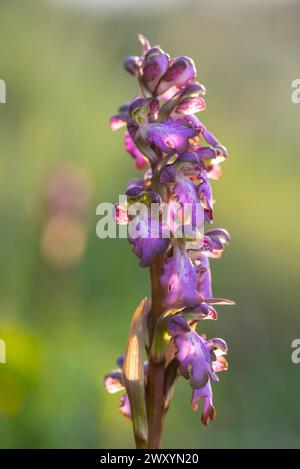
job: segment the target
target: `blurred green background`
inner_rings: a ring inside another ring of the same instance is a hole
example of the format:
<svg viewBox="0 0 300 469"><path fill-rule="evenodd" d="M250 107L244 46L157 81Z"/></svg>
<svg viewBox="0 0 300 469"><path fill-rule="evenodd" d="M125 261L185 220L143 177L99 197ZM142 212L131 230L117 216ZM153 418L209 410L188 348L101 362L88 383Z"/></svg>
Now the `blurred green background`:
<svg viewBox="0 0 300 469"><path fill-rule="evenodd" d="M224 337L228 341L230 369L213 388L218 420L207 429L202 426L199 415L190 409L191 390L187 381L178 381L174 400L167 418L163 446L169 448L298 447L300 440L300 406L299 401L300 367L291 362L291 341L300 337L300 325L296 296L299 286L299 185L300 151L299 128L300 106L291 103L291 81L300 77L299 46L300 2L256 2L221 0L157 3L141 2L119 5L116 1L102 8L81 8L70 0L67 6L60 2L0 0L0 77L7 83L7 104L0 104L0 338L7 342L7 364L0 364L0 446L11 448L96 448L133 447L130 422L117 412L118 396L106 394L102 382L103 375L112 368L126 341L130 318L141 298L149 292L148 272L141 269L126 240L101 240L96 237L96 206L103 201L115 201L129 178L137 174L132 161L122 148L122 131L113 135L107 123L119 105L134 95L137 82L122 70L122 61L129 54L139 54L136 33L143 32L153 44L159 44L173 56L185 54L195 58L199 79L207 88L207 109L202 119L229 149L230 157L223 165L223 179L212 183L216 200L215 226L226 227L232 235L232 242L221 260L213 262L214 295L236 299L237 307L219 307L220 318L217 323L205 322L202 330L210 336Z"/></svg>

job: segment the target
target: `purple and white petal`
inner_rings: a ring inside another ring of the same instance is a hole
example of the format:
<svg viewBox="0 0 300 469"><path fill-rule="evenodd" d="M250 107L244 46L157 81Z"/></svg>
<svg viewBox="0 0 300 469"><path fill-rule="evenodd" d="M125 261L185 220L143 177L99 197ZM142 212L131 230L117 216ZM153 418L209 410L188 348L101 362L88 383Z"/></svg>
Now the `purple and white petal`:
<svg viewBox="0 0 300 469"><path fill-rule="evenodd" d="M124 385L123 374L121 370L112 370L111 372L104 376L104 384L107 391L112 394L116 393L124 389Z"/></svg>

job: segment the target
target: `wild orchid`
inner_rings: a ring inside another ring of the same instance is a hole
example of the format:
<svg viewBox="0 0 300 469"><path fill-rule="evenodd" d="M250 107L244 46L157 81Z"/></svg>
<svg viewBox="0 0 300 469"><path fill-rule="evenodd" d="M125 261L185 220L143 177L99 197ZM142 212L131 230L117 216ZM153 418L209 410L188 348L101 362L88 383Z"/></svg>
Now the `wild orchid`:
<svg viewBox="0 0 300 469"><path fill-rule="evenodd" d="M184 56L172 58L158 46L152 47L144 36L139 35L142 49L142 56L129 56L124 63L125 69L138 80L139 90L134 99L122 105L117 114L111 118L111 129L125 128L124 141L126 151L134 158L136 167L145 171L143 177L129 182L125 193L127 201L116 205L115 216L117 224L128 225L134 220L135 230L128 230L129 240L142 268L149 268L151 281L151 299L144 298L135 311L131 324L125 353L119 358L116 369L106 375L104 382L108 392L113 393L123 390L119 411L132 420L134 435L137 448L160 448L164 418L170 406L176 380L180 375L189 381L192 389L192 408L197 411L199 400L203 402L201 419L205 426L215 418L211 383L219 381L217 373L228 368L226 358L227 346L224 340L217 338L209 339L203 334L198 334L196 328L204 319L217 320L216 305L234 303L212 295L210 258L219 258L231 238L225 229L211 229L205 232L204 226L213 222L214 203L210 180L219 178L221 174L220 163L228 157L226 149L195 115L205 110L205 87L196 80L196 69L193 60ZM137 203L140 209L139 214L131 209Z"/></svg>

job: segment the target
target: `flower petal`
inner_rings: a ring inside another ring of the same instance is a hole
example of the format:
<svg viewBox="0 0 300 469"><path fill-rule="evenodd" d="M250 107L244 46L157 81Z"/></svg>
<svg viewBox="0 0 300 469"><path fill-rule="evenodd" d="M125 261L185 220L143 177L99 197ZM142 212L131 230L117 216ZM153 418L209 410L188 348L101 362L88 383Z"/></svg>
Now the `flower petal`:
<svg viewBox="0 0 300 469"><path fill-rule="evenodd" d="M197 389L206 385L212 373L212 365L211 354L206 346L206 342L195 330L191 329L186 333L181 333L175 336L174 339L175 345L177 350L176 357L179 362L179 368L181 373L185 378L190 380L190 383L193 389Z"/></svg>
<svg viewBox="0 0 300 469"><path fill-rule="evenodd" d="M147 166L148 162L144 155L141 152L138 148L133 140L130 136L128 131L126 131L124 135L124 143L126 151L135 159L136 169L141 169Z"/></svg>
<svg viewBox="0 0 300 469"><path fill-rule="evenodd" d="M199 96L194 96L196 97L188 97L181 100L180 101L177 107L175 108L175 112L178 114L183 114L187 115L194 114L205 110L206 106L204 99Z"/></svg>
<svg viewBox="0 0 300 469"><path fill-rule="evenodd" d="M104 384L107 391L112 394L124 389L124 385L123 374L121 370L113 370L104 377Z"/></svg>
<svg viewBox="0 0 300 469"><path fill-rule="evenodd" d="M118 411L123 415L128 418L131 418L131 411L129 399L127 393L124 394L124 395L120 397L120 401L121 403L119 407L118 406Z"/></svg>
<svg viewBox="0 0 300 469"><path fill-rule="evenodd" d="M199 400L203 397L203 408L201 418L203 425L207 426L210 420L212 421L215 420L216 413L212 401L212 390L209 380L205 387L200 388L193 391L192 400L192 408L195 412L198 408Z"/></svg>
<svg viewBox="0 0 300 469"><path fill-rule="evenodd" d="M223 229L213 229L211 230L210 230L205 233L205 237L210 240L210 243L211 247L210 251L207 251L207 255L210 257L219 258L221 255L224 249L228 244L230 240L230 236L227 230Z"/></svg>
<svg viewBox="0 0 300 469"><path fill-rule="evenodd" d="M166 237L163 237L163 230L161 224L157 221L149 217L147 220L140 219L137 223L137 229L141 234L134 237L129 235L129 241L133 246L133 250L136 255L140 258L140 267L149 267L153 262L156 255L164 253L168 247L170 239ZM157 237L152 237L154 232Z"/></svg>
<svg viewBox="0 0 300 469"><path fill-rule="evenodd" d="M150 92L154 92L160 79L165 73L169 67L170 56L157 46L148 50L146 54L142 65L143 75L143 82Z"/></svg>
<svg viewBox="0 0 300 469"><path fill-rule="evenodd" d="M197 290L198 278L197 273L194 266L185 250L175 246L173 250L173 255L167 259L164 265L164 271L161 277L161 284L165 292L164 304L166 307L170 307L180 303L188 307L192 307L202 302L203 298Z"/></svg>
<svg viewBox="0 0 300 469"><path fill-rule="evenodd" d="M125 126L129 118L129 110L131 103L131 101L125 103L121 106L120 106L118 110L118 114L111 117L110 122L110 126L113 131L115 131L124 126Z"/></svg>
<svg viewBox="0 0 300 469"><path fill-rule="evenodd" d="M171 61L170 66L168 70L162 78L158 87L157 94L162 94L170 88L174 86L182 86L190 84L196 76L196 68L194 62L191 58L184 56L179 56Z"/></svg>
<svg viewBox="0 0 300 469"><path fill-rule="evenodd" d="M201 295L205 298L210 298L213 296L212 293L212 281L210 267L208 258L203 254L198 255L198 261L195 262L198 266L199 277L198 290Z"/></svg>
<svg viewBox="0 0 300 469"><path fill-rule="evenodd" d="M147 131L147 141L151 144L153 144L164 152L168 153L172 152L176 152L179 154L184 153L188 148L189 142L189 138L195 137L197 134L197 130L191 126L184 120L175 120L170 119L163 123L149 124Z"/></svg>
<svg viewBox="0 0 300 469"><path fill-rule="evenodd" d="M136 76L138 75L141 64L141 60L140 57L131 55L126 58L123 64L124 67L126 71L130 73L131 75Z"/></svg>
<svg viewBox="0 0 300 469"><path fill-rule="evenodd" d="M150 44L149 40L142 34L138 34L138 39L142 47L142 51L145 55L150 48L151 47Z"/></svg>

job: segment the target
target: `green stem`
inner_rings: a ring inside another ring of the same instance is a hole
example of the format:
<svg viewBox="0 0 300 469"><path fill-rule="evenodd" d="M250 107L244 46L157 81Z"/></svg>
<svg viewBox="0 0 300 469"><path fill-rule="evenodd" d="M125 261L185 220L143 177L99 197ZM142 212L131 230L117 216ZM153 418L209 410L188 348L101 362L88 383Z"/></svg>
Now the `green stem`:
<svg viewBox="0 0 300 469"><path fill-rule="evenodd" d="M164 391L165 369L165 361L164 359L157 363L150 354L149 359L147 383L147 405L148 427L148 448L156 449L160 447L162 435L165 409L164 408ZM148 325L149 335L150 350L156 323L163 313L163 308L162 304L163 294L159 280L162 274L163 257L158 256L150 268L151 279L152 299L151 311L149 315L149 321Z"/></svg>

